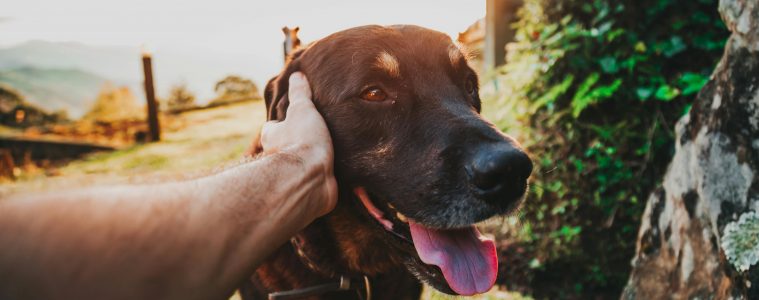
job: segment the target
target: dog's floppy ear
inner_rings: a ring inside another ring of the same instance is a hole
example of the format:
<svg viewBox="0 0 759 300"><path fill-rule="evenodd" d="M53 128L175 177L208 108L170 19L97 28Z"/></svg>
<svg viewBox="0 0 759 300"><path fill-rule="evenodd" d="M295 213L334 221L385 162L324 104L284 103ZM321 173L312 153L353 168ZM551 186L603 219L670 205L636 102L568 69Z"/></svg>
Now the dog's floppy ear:
<svg viewBox="0 0 759 300"><path fill-rule="evenodd" d="M285 117L287 108L289 104L288 92L289 86L289 78L292 73L300 70L300 62L299 58L303 51L304 50L298 50L291 55L291 58L281 73L277 76L269 80L265 88L264 95L267 111L267 120L283 120Z"/></svg>
<svg viewBox="0 0 759 300"><path fill-rule="evenodd" d="M289 78L292 73L300 70L299 58L303 50L300 50L293 53L292 58L287 64L282 72L268 81L264 90L264 97L267 114L267 121L274 120L284 120L287 108L289 104L288 92L289 86ZM263 152L263 148L261 144L261 133L260 130L258 134L254 139L251 145L246 152L246 155L252 156Z"/></svg>

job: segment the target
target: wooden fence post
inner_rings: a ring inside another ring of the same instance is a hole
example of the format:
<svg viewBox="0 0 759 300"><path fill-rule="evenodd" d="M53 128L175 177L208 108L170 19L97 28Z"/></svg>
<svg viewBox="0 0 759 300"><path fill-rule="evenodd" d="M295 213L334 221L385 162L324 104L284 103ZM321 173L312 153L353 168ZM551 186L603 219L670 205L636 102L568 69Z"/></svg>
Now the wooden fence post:
<svg viewBox="0 0 759 300"><path fill-rule="evenodd" d="M494 68L505 63L506 50L505 49L506 44L514 40L515 31L511 26L517 19L517 11L522 4L522 0L486 0L486 17L485 21L486 25L485 35L484 66L485 70Z"/></svg>
<svg viewBox="0 0 759 300"><path fill-rule="evenodd" d="M149 53L142 53L142 59L144 74L144 82L147 104L147 110L149 130L149 140L153 142L160 141L160 125L158 115L158 106L155 98L152 69L152 61Z"/></svg>

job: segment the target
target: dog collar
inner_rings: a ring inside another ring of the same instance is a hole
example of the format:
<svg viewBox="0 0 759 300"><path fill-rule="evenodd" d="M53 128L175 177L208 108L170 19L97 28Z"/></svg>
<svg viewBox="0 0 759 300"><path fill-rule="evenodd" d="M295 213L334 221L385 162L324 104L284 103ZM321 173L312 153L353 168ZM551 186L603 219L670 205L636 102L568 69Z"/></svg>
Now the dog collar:
<svg viewBox="0 0 759 300"><path fill-rule="evenodd" d="M371 300L371 286L369 278L365 275L358 277L352 277L340 275L338 279L332 282L310 286L304 288L268 293L268 300L280 300L297 299L321 295L329 292L338 291L346 291L355 290L360 300ZM303 263L314 272L323 274L323 271L319 270L316 265L306 254L301 248L297 238L292 238L290 242L301 261ZM332 273L330 277L335 278L336 276Z"/></svg>
<svg viewBox="0 0 759 300"><path fill-rule="evenodd" d="M371 287L369 279L366 275L361 278L352 278L345 276L340 276L339 281L316 285L298 289L276 292L268 294L268 300L280 300L297 299L321 295L328 292L339 291L345 291L356 290L360 300L371 300ZM362 289L364 292L362 295Z"/></svg>

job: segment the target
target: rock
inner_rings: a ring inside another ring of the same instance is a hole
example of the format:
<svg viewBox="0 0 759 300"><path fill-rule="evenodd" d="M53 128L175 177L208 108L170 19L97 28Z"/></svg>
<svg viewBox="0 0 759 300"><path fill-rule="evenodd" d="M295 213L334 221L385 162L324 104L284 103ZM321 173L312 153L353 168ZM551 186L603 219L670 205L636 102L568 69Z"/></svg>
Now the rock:
<svg viewBox="0 0 759 300"><path fill-rule="evenodd" d="M742 214L759 210L759 0L720 0L719 11L732 34L726 46L725 53L708 82L697 96L690 113L679 121L676 128L677 139L675 155L664 178L662 186L649 197L640 228L631 276L621 299L759 299L759 268L755 265L744 271L739 271L728 262L720 245L726 224L736 221Z"/></svg>

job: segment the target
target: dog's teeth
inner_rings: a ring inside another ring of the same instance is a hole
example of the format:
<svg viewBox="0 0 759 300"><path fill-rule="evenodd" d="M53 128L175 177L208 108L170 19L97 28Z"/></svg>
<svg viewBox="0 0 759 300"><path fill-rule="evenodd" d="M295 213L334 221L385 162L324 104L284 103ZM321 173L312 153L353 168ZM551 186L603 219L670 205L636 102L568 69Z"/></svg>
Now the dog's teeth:
<svg viewBox="0 0 759 300"><path fill-rule="evenodd" d="M402 214L399 211L396 215L397 218L401 221L405 223L409 222L408 221L407 217Z"/></svg>

